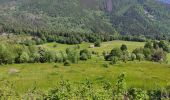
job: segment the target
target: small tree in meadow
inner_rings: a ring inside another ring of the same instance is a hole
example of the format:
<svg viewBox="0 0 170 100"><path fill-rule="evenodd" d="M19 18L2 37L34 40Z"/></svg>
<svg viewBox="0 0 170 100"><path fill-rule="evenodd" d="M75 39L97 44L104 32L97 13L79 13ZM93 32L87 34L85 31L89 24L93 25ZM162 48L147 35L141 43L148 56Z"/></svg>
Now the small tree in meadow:
<svg viewBox="0 0 170 100"><path fill-rule="evenodd" d="M153 42L148 41L150 42L146 42L144 46L144 48L147 48L152 49L153 48L152 43Z"/></svg>
<svg viewBox="0 0 170 100"><path fill-rule="evenodd" d="M81 53L80 60L88 60L88 58L87 54L83 53L82 55Z"/></svg>
<svg viewBox="0 0 170 100"><path fill-rule="evenodd" d="M123 51L126 51L127 50L127 46L125 44L121 44L123 45L119 48Z"/></svg>
<svg viewBox="0 0 170 100"><path fill-rule="evenodd" d="M136 58L136 56L133 52L131 55L131 59L133 62Z"/></svg>
<svg viewBox="0 0 170 100"><path fill-rule="evenodd" d="M130 56L129 52L127 51L123 51L122 54L121 58L124 63L125 61L125 63L129 60Z"/></svg>
<svg viewBox="0 0 170 100"><path fill-rule="evenodd" d="M118 62L118 57L114 56L111 58L111 60L110 64L114 65L115 64Z"/></svg>
<svg viewBox="0 0 170 100"><path fill-rule="evenodd" d="M69 60L67 60L64 62L64 66L70 66L71 64Z"/></svg>
<svg viewBox="0 0 170 100"><path fill-rule="evenodd" d="M139 53L136 55L136 59L140 61L142 61L144 59L144 55L140 53Z"/></svg>
<svg viewBox="0 0 170 100"><path fill-rule="evenodd" d="M111 58L112 56L116 56L116 57L120 58L122 54L122 52L119 48L115 48L111 50L110 54Z"/></svg>
<svg viewBox="0 0 170 100"><path fill-rule="evenodd" d="M79 58L79 54L78 53L77 48L68 48L66 49L67 59L73 63L78 63Z"/></svg>
<svg viewBox="0 0 170 100"><path fill-rule="evenodd" d="M94 44L95 47L100 47L101 45L101 41L99 40L97 40Z"/></svg>
<svg viewBox="0 0 170 100"><path fill-rule="evenodd" d="M91 55L90 51L86 50L88 49L84 49L80 51L80 58L85 58L91 59ZM83 59L79 59L81 60ZM88 57L86 57L86 56L87 56Z"/></svg>
<svg viewBox="0 0 170 100"><path fill-rule="evenodd" d="M152 55L152 60L156 62L161 62L166 61L166 52L163 51L163 49L157 49L157 51L156 49Z"/></svg>

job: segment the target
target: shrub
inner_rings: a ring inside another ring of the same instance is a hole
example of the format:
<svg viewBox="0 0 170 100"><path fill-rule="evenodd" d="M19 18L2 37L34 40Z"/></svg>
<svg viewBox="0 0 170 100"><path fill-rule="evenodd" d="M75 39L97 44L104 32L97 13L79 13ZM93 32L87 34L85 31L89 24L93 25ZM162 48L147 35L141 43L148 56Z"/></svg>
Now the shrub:
<svg viewBox="0 0 170 100"><path fill-rule="evenodd" d="M115 57L115 56L111 58L111 60L110 64L114 65L115 64L118 62L118 57Z"/></svg>
<svg viewBox="0 0 170 100"><path fill-rule="evenodd" d="M145 57L147 60L151 60L151 58L152 50L148 48L144 48L143 51L143 53Z"/></svg>
<svg viewBox="0 0 170 100"><path fill-rule="evenodd" d="M127 46L124 44L123 43L120 49L123 51L126 51L127 50Z"/></svg>
<svg viewBox="0 0 170 100"><path fill-rule="evenodd" d="M136 56L133 52L131 55L131 59L133 62L136 58Z"/></svg>
<svg viewBox="0 0 170 100"><path fill-rule="evenodd" d="M29 56L27 52L23 52L20 57L20 63L25 63L29 61Z"/></svg>
<svg viewBox="0 0 170 100"><path fill-rule="evenodd" d="M128 51L123 51L121 57L122 61L126 63L129 59L130 57L130 55Z"/></svg>
<svg viewBox="0 0 170 100"><path fill-rule="evenodd" d="M0 44L0 64L5 64L10 63L10 64L14 62L14 59L15 57L12 51L10 50L9 50L8 46L7 46L4 44Z"/></svg>
<svg viewBox="0 0 170 100"><path fill-rule="evenodd" d="M105 68L108 68L110 66L106 63L105 62L102 66Z"/></svg>
<svg viewBox="0 0 170 100"><path fill-rule="evenodd" d="M55 68L59 68L60 67L56 64L55 63L53 67Z"/></svg>
<svg viewBox="0 0 170 100"><path fill-rule="evenodd" d="M141 89L133 88L128 91L128 92L130 96L130 99L133 100L148 100L149 99L149 95L148 97L147 91Z"/></svg>
<svg viewBox="0 0 170 100"><path fill-rule="evenodd" d="M135 55L139 54L143 54L143 48L136 48L135 51L134 49L132 53L137 54Z"/></svg>
<svg viewBox="0 0 170 100"><path fill-rule="evenodd" d="M161 62L166 61L166 52L163 51L163 49L157 49L157 51L156 49L152 55L152 60L156 62Z"/></svg>
<svg viewBox="0 0 170 100"><path fill-rule="evenodd" d="M38 53L33 53L30 58L30 62L32 63L39 62L40 56L40 54Z"/></svg>
<svg viewBox="0 0 170 100"><path fill-rule="evenodd" d="M88 56L84 53L80 56L80 60L88 60Z"/></svg>
<svg viewBox="0 0 170 100"><path fill-rule="evenodd" d="M100 47L101 45L101 41L99 40L97 40L94 44L95 47Z"/></svg>
<svg viewBox="0 0 170 100"><path fill-rule="evenodd" d="M79 54L76 48L68 48L66 49L67 59L73 63L78 63L79 58Z"/></svg>
<svg viewBox="0 0 170 100"><path fill-rule="evenodd" d="M103 51L102 54L104 57L108 54L106 51Z"/></svg>
<svg viewBox="0 0 170 100"><path fill-rule="evenodd" d="M67 60L64 62L64 66L70 66L71 64L69 60Z"/></svg>
<svg viewBox="0 0 170 100"><path fill-rule="evenodd" d="M152 49L153 48L152 43L153 42L148 41L150 42L146 42L144 46L144 48L147 48Z"/></svg>
<svg viewBox="0 0 170 100"><path fill-rule="evenodd" d="M127 89L126 85L125 74L123 73L124 74L120 74L117 79L115 90L113 92L114 98L112 99L117 100L125 100L123 98L125 97L126 93L126 89Z"/></svg>
<svg viewBox="0 0 170 100"><path fill-rule="evenodd" d="M84 49L80 51L80 59L81 57L81 56L85 56L86 55L88 59L91 59L91 53L86 49Z"/></svg>
<svg viewBox="0 0 170 100"><path fill-rule="evenodd" d="M121 57L122 53L122 52L119 48L115 48L111 50L110 55L111 56L115 56L119 58Z"/></svg>
<svg viewBox="0 0 170 100"><path fill-rule="evenodd" d="M99 53L95 51L92 51L92 54L95 55L99 55Z"/></svg>
<svg viewBox="0 0 170 100"><path fill-rule="evenodd" d="M139 53L136 55L136 59L140 61L142 61L144 59L144 55L140 53Z"/></svg>

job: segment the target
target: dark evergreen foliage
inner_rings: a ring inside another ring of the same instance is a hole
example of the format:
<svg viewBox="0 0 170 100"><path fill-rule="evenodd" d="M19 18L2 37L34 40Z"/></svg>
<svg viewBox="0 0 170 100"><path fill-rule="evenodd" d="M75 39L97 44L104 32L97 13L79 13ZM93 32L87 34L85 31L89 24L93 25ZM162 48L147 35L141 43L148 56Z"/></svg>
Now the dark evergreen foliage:
<svg viewBox="0 0 170 100"><path fill-rule="evenodd" d="M42 39L36 39L36 43L39 44L46 42L53 42L55 41L61 43L74 44L78 44L83 41L94 42L98 39L102 41L116 40L118 39L132 41L146 41L146 38L161 40L169 39L170 13L170 7L165 4L158 2L158 0L125 0L127 1L119 0L87 0L89 1L83 0L50 0L50 2L47 0L0 0L0 33L30 34L34 36L40 37ZM34 44L26 40L27 45Z"/></svg>

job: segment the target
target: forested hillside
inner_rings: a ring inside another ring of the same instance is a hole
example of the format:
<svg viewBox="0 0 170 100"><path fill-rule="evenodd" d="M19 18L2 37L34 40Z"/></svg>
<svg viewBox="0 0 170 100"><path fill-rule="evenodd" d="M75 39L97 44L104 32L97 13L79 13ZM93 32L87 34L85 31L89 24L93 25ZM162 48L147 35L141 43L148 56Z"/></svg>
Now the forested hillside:
<svg viewBox="0 0 170 100"><path fill-rule="evenodd" d="M165 3L170 4L170 0L159 0Z"/></svg>
<svg viewBox="0 0 170 100"><path fill-rule="evenodd" d="M108 33L112 34L116 32L116 31L121 34L135 35L139 36L143 35L147 37L155 38L165 38L165 35L170 35L170 9L169 5L164 4L157 0L0 0L0 32L26 33L36 34L47 33L104 33ZM167 2L169 0L161 0Z"/></svg>

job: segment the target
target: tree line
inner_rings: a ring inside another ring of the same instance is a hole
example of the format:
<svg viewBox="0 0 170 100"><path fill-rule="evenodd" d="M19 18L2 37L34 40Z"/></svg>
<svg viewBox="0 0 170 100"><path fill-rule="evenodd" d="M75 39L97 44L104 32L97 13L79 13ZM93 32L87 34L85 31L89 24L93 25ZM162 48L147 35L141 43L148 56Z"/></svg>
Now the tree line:
<svg viewBox="0 0 170 100"><path fill-rule="evenodd" d="M97 41L97 40L101 40L99 41L103 42L117 40L131 41L144 42L148 40L146 39L153 39L142 35L140 36L123 35L120 34L115 31L113 34L107 33L75 33L71 32L73 33L69 33L59 32L61 33L51 31L49 32L40 31L30 32L25 31L25 33L21 32L23 33L17 32L18 35L25 34L30 34L35 38L31 39L37 43L35 44L42 44L48 42L55 42L65 44L81 44L83 42L88 42L93 43ZM163 40L167 39L168 38L164 38ZM16 33L15 31L14 33Z"/></svg>
<svg viewBox="0 0 170 100"><path fill-rule="evenodd" d="M70 65L70 63L78 63L79 60L87 60L91 58L91 52L86 49L80 50L79 44L71 48L67 48L65 51L61 51L49 50L47 48L43 48L42 46L31 45L27 46L22 44L15 44L1 43L0 46L0 62L1 66L3 64L22 63L36 63L59 62L59 63L62 62L67 65Z"/></svg>
<svg viewBox="0 0 170 100"><path fill-rule="evenodd" d="M138 61L146 60L151 61L158 62L162 63L163 62L167 63L167 53L169 53L170 52L170 48L168 47L168 43L167 43L164 41L150 41L146 42L143 48L141 47L142 48L137 48L131 52L127 51L128 47L124 44L119 48L113 48L110 53L104 51L103 54L104 57L106 61L110 61L111 64L115 64L119 61L122 61L126 63L128 61L140 60Z"/></svg>
<svg viewBox="0 0 170 100"><path fill-rule="evenodd" d="M99 53L94 51L90 51L87 49L81 49L79 45L74 45L76 46L68 48L64 51L63 51L47 50L49 49L43 47L40 45L31 45L17 44L1 43L0 46L0 64L4 64L21 63L36 63L57 62L61 63L61 62L67 65L69 65L72 63L78 63L79 60L85 61L89 59L91 59L92 55L98 55L99 57ZM128 51L128 47L124 44L119 48L114 48L109 52L105 51L104 50L102 54L106 61L110 61L111 64L115 64L119 61L125 62L130 61L138 60L140 61L145 60L157 62L163 63L161 62L167 62L167 58L166 56L170 51L168 43L165 41L149 41L147 42L146 42L144 47L138 48L135 49L131 52ZM94 46L99 47L101 46L101 42L100 41L96 41L94 44Z"/></svg>

